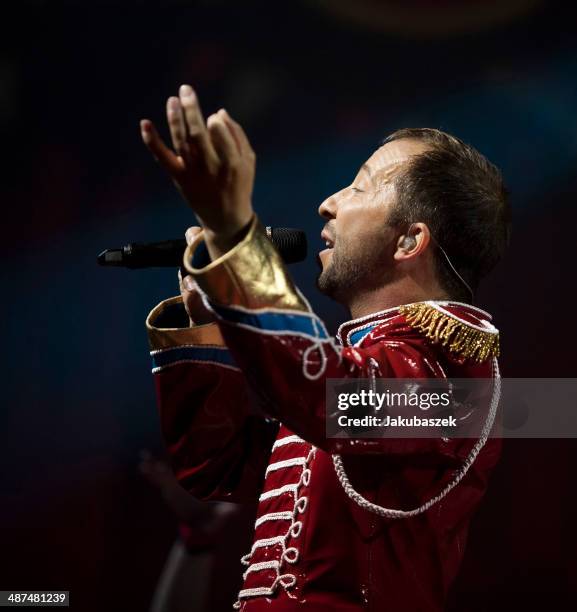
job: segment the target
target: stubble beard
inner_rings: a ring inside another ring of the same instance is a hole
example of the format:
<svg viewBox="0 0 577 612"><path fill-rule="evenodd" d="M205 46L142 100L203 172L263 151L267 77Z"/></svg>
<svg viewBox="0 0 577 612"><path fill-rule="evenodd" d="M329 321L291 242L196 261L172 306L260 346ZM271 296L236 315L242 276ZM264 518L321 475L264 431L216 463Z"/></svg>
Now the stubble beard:
<svg viewBox="0 0 577 612"><path fill-rule="evenodd" d="M380 261L378 250L367 248L354 252L346 245L342 244L334 248L330 261L321 272L317 279L317 288L325 295L346 306L350 304L353 300L357 299L359 294L376 290L388 282L390 275Z"/></svg>

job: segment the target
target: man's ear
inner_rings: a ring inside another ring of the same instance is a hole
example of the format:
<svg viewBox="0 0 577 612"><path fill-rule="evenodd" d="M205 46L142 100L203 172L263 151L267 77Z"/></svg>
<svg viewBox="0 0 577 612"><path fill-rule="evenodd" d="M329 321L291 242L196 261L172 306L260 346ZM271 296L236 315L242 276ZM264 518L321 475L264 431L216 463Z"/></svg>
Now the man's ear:
<svg viewBox="0 0 577 612"><path fill-rule="evenodd" d="M399 262L415 258L426 251L431 239L430 230L426 224L420 223L412 223L406 233L398 237L396 249L394 255L394 259Z"/></svg>

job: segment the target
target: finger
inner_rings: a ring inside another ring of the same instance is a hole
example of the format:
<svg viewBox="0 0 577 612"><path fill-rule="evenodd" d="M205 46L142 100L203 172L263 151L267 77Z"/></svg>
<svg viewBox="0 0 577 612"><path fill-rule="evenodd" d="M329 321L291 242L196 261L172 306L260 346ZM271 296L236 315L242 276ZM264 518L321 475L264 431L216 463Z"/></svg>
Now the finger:
<svg viewBox="0 0 577 612"><path fill-rule="evenodd" d="M225 109L220 109L217 114L221 117L227 128L230 132L236 145L240 155L242 155L243 151L243 143L238 132L236 128L231 121Z"/></svg>
<svg viewBox="0 0 577 612"><path fill-rule="evenodd" d="M181 294L185 301L185 307L190 317L189 307L188 309L190 297L184 294L194 293L194 297L198 297L198 288L196 283L192 276L186 272L184 276L179 268L179 290Z"/></svg>
<svg viewBox="0 0 577 612"><path fill-rule="evenodd" d="M180 98L180 102L186 122L188 140L190 147L198 152L200 160L207 166L209 166L216 161L217 156L206 127L198 99L193 89L188 85L182 85L179 90Z"/></svg>
<svg viewBox="0 0 577 612"><path fill-rule="evenodd" d="M225 109L222 109L223 116L226 124L234 135L236 141L242 154L249 153L254 155L254 152L247 136L242 126L231 117Z"/></svg>
<svg viewBox="0 0 577 612"><path fill-rule="evenodd" d="M210 136L215 149L221 162L228 166L234 166L239 157L240 153L232 135L224 122L221 114L210 115L207 125Z"/></svg>
<svg viewBox="0 0 577 612"><path fill-rule="evenodd" d="M180 266L178 270L177 274L179 285L179 289L181 293L183 293L184 287L183 283L183 279L188 275L188 272L182 267L184 266Z"/></svg>
<svg viewBox="0 0 577 612"><path fill-rule="evenodd" d="M198 234L202 232L202 228L199 226L191 226L186 230L185 234L185 238L188 245L192 244L193 240L198 236Z"/></svg>
<svg viewBox="0 0 577 612"><path fill-rule="evenodd" d="M167 101L166 114L173 145L176 152L180 156L185 160L190 160L189 149L187 138L187 132L182 109L179 98L175 97L170 97Z"/></svg>
<svg viewBox="0 0 577 612"><path fill-rule="evenodd" d="M150 120L145 119L140 122L141 136L144 143L151 152L153 156L168 172L172 173L176 172L182 168L182 163L174 153L167 147L158 133L154 125Z"/></svg>
<svg viewBox="0 0 577 612"><path fill-rule="evenodd" d="M185 290L184 291L197 293L197 286L196 282L192 276L188 275L183 278L183 286Z"/></svg>

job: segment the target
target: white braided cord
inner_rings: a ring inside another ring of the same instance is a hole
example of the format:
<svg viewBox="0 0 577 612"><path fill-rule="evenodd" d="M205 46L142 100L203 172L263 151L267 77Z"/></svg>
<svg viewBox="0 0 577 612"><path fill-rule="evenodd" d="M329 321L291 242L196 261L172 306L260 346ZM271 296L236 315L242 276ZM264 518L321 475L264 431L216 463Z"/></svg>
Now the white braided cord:
<svg viewBox="0 0 577 612"><path fill-rule="evenodd" d="M291 467L304 466L306 461L306 457L297 457L288 459L269 464L265 472L265 479L269 473L277 470L286 468Z"/></svg>
<svg viewBox="0 0 577 612"><path fill-rule="evenodd" d="M258 518L255 523L255 529L264 522L276 520L292 520L293 515L293 511L282 511L280 512L276 512L268 513Z"/></svg>
<svg viewBox="0 0 577 612"><path fill-rule="evenodd" d="M501 379L497 359L493 358L494 387L489 411L479 438L453 479L442 491L418 507L410 510L399 510L385 508L369 501L354 489L348 477L344 468L341 455L333 453L332 458L335 471L340 483L348 497L354 501L362 508L386 518L408 518L423 513L446 496L462 479L468 471L489 437L495 419L501 392Z"/></svg>
<svg viewBox="0 0 577 612"><path fill-rule="evenodd" d="M309 380L314 381L320 379L325 373L329 358L325 350L325 345L332 349L340 365L342 358L340 347L337 347L335 340L330 337L323 322L315 315L307 299L297 287L297 292L306 305L307 309L312 315L312 321L315 334L315 338L309 346L303 352L301 364L303 376ZM317 350L320 354L320 364L317 372L311 372L310 368L309 355Z"/></svg>
<svg viewBox="0 0 577 612"><path fill-rule="evenodd" d="M297 443L307 443L297 435L290 435L276 440L273 445L272 450L273 451L280 447L288 444Z"/></svg>
<svg viewBox="0 0 577 612"><path fill-rule="evenodd" d="M272 489L261 494L259 498L259 502L261 502L274 497L277 497L285 493L291 493L295 496L298 488L298 483L293 484L287 484L282 486L278 488Z"/></svg>
<svg viewBox="0 0 577 612"><path fill-rule="evenodd" d="M288 591L296 584L297 578L293 573L281 573L282 564L293 564L298 562L300 551L296 546L286 546L288 538L297 539L302 531L303 523L296 518L305 512L308 504L308 497L304 495L299 496L299 487L309 485L311 473L310 463L316 452L316 448L311 446L307 456L286 460L271 464L273 469L285 469L297 466L303 467L298 483L286 485L261 494L259 501L263 501L287 493L291 493L294 499L293 510L268 513L259 518L255 523L255 530L262 522L277 520L290 520L290 525L284 535L265 538L255 541L249 553L241 557L241 564L248 566L243 575L244 580L251 573L269 569L276 571L277 575L271 587L258 587L241 590L232 608L239 609L243 601L250 597L269 596L276 594L278 586L282 587L290 598L296 598ZM279 559L254 563L249 562L256 549L280 544L281 554ZM297 436L288 436L282 439L289 443L303 441Z"/></svg>

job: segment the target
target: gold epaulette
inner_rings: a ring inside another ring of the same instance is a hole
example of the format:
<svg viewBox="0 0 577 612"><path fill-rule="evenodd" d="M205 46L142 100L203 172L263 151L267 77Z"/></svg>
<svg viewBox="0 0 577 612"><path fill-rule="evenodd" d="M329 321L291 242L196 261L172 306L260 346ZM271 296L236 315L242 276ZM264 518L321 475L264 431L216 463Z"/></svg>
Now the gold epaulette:
<svg viewBox="0 0 577 612"><path fill-rule="evenodd" d="M399 311L405 317L407 322L411 327L420 331L433 342L447 348L452 352L460 356L480 363L488 359L499 355L499 332L495 329L482 330L478 326L471 324L436 307L432 304L424 302L400 306Z"/></svg>

